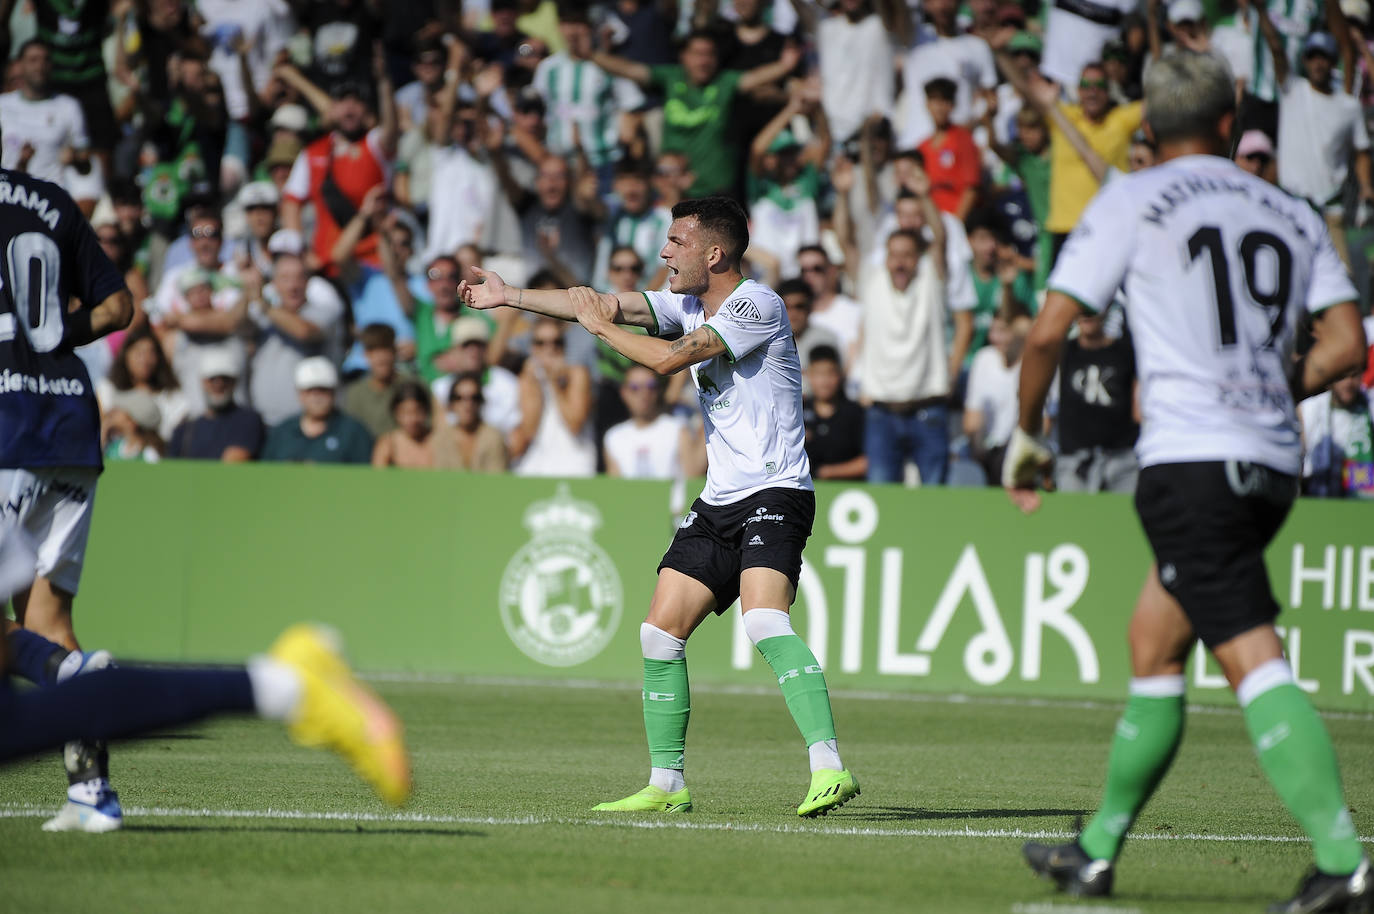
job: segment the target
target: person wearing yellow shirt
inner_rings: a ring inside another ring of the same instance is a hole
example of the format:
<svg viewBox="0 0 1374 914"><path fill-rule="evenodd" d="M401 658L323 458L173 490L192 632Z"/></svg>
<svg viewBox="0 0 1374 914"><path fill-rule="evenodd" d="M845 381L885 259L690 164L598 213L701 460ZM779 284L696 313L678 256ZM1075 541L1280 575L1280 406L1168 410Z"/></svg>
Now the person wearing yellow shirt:
<svg viewBox="0 0 1374 914"><path fill-rule="evenodd" d="M1072 140L1068 124L1081 135L1107 166L1123 171L1129 171L1128 154L1133 133L1139 129L1142 121L1141 102L1113 106L1109 95L1107 76L1100 63L1090 63L1081 70L1077 105L1061 101L1059 85L1034 74L1028 79L1014 68L1002 67L1003 72L1016 90L1044 115L1050 127L1050 205L1044 228L1052 237L1052 258L1056 259L1065 239L1100 186L1100 181Z"/></svg>

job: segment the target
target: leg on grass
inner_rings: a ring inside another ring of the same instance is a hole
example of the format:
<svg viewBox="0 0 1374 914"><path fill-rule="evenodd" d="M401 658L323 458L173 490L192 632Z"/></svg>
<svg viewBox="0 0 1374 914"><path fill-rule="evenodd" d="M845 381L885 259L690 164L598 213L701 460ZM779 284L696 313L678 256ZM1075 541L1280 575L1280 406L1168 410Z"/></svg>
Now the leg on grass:
<svg viewBox="0 0 1374 914"><path fill-rule="evenodd" d="M715 609L715 597L706 585L688 575L670 568L663 568L660 572L647 617L641 627L644 684L642 696L645 730L651 761L650 784L643 791L620 800L599 804L595 809L605 811L685 811L691 808L685 786L685 739L690 713L690 692L685 653L686 642L694 630Z"/></svg>
<svg viewBox="0 0 1374 914"><path fill-rule="evenodd" d="M822 815L840 807L859 794L859 783L844 767L838 751L835 729L825 676L812 651L793 630L788 610L795 596L795 589L785 573L769 567L747 567L741 573L741 601L745 631L776 676L789 711L807 746L812 777L807 796L797 810L799 815L807 817Z"/></svg>
<svg viewBox="0 0 1374 914"><path fill-rule="evenodd" d="M1311 839L1318 869L1329 875L1353 874L1364 856L1345 801L1337 759L1327 729L1308 698L1295 681L1273 626L1264 624L1234 637L1212 649L1239 701L1262 768L1286 807Z"/></svg>
<svg viewBox="0 0 1374 914"><path fill-rule="evenodd" d="M1173 759L1182 736L1184 717L1184 672L1187 656L1194 641L1193 629L1178 602L1164 589L1152 564L1138 601L1129 629L1133 677L1126 709L1118 723L1109 759L1107 777L1101 805L1080 836L1079 843L1086 855L1095 860L1114 860L1132 823L1160 782Z"/></svg>

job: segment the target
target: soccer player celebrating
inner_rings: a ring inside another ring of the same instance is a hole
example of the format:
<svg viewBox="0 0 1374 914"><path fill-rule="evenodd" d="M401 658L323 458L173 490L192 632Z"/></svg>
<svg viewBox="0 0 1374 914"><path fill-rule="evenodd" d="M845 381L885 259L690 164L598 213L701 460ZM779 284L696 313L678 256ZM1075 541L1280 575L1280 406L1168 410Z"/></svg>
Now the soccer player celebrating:
<svg viewBox="0 0 1374 914"><path fill-rule="evenodd" d="M0 169L0 499L0 607L14 595L19 623L54 633L52 640L18 627L8 635L0 627L0 762L77 739L64 755L72 782L65 807L44 828L51 830L111 831L123 822L118 800L105 775L103 741L224 712L242 711L285 720L297 742L337 749L386 799L399 804L410 792L410 773L398 722L385 706L353 678L324 633L304 625L287 630L270 655L237 670L164 671L95 668L109 663L108 654L77 651L71 628L71 604L79 579L89 530L96 479L101 469L100 415L92 384L75 348L128 325L134 312L131 294L72 199L58 185ZM45 687L23 694L12 692L4 675L12 671ZM72 296L82 303L75 311L66 306Z"/></svg>
<svg viewBox="0 0 1374 914"><path fill-rule="evenodd" d="M704 417L709 464L705 490L692 506L658 568L658 581L640 634L644 660L643 712L652 765L649 786L626 798L594 807L603 811L685 812L693 805L684 780L684 752L690 705L685 650L687 638L708 615L724 613L739 597L745 631L776 674L789 709L809 749L812 779L798 816L824 815L859 795L859 784L841 763L824 675L813 654L792 628L788 611L795 595L802 553L814 521L814 492L804 445L800 363L783 302L772 289L741 276L740 261L749 239L746 215L737 203L721 196L677 203L662 256L669 274L669 292L602 294L587 288L538 291L507 287L497 274L475 270L484 283L459 285L464 301L479 310L505 305L580 323L618 352L663 375L690 368ZM618 325L647 328L651 335L637 334Z"/></svg>
<svg viewBox="0 0 1374 914"><path fill-rule="evenodd" d="M1030 867L1073 895L1109 894L1115 861L1128 829L1163 777L1183 736L1185 663L1198 637L1218 661L1239 702L1263 771L1312 842L1317 864L1293 898L1269 909L1286 913L1366 909L1374 892L1370 869L1348 812L1332 741L1285 659L1273 623L1279 612L1264 566L1264 552L1293 505L1301 453L1294 401L1313 394L1361 363L1365 343L1353 289L1321 217L1306 203L1241 170L1226 158L1235 121L1233 82L1225 64L1208 55L1185 53L1156 60L1145 78L1146 128L1158 145L1160 165L1111 182L1098 194L1073 232L1049 281L1050 293L1026 345L1021 373L1020 422L1009 447L1003 478L1013 502L1029 513L1040 504L1034 486L1050 455L1034 438L1067 330L1081 311L1099 312L1124 284L1139 373L1143 424L1137 448L1142 468L1134 502L1155 558L1129 626L1133 673L1129 698L1111 750L1102 806L1073 843L1024 845ZM1314 314L1316 342L1301 360L1292 357L1296 325L1305 311Z"/></svg>

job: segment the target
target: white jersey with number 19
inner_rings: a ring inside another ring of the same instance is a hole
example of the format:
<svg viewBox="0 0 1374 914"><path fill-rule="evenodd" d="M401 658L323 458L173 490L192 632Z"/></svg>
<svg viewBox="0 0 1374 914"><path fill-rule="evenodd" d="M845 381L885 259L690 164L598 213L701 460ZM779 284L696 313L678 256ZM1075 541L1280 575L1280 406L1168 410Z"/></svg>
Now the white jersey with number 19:
<svg viewBox="0 0 1374 914"><path fill-rule="evenodd" d="M1245 172L1224 158L1199 155L1179 158L1108 183L1093 200L1064 247L1048 285L1093 310L1102 309L1123 286L1139 372L1143 423L1136 449L1142 465L1244 459L1293 475L1300 471L1300 436L1289 381L1296 324L1303 310L1314 311L1358 298L1321 218L1307 203Z"/></svg>
<svg viewBox="0 0 1374 914"><path fill-rule="evenodd" d="M716 314L707 319L702 302L697 297L656 291L643 293L657 324L656 334L691 333L704 325L717 334L728 352L690 367L705 422L708 463L706 486L701 498L710 505L727 505L766 488L812 489L802 415L801 366L784 304L773 290L755 280L742 280Z"/></svg>

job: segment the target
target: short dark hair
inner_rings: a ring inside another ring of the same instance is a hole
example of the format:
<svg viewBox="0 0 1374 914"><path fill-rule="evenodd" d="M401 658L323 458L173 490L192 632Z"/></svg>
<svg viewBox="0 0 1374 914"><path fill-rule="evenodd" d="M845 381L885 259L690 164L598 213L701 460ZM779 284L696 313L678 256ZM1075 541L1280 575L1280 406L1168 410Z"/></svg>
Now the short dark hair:
<svg viewBox="0 0 1374 914"><path fill-rule="evenodd" d="M897 229L890 234L887 240L887 243L900 238L910 240L916 247L918 251L925 247L925 242L918 232L908 229Z"/></svg>
<svg viewBox="0 0 1374 914"><path fill-rule="evenodd" d="M831 345L825 344L819 344L810 349L807 362L808 366L813 365L819 362L830 362L839 367L841 366L841 358L837 349Z"/></svg>
<svg viewBox="0 0 1374 914"><path fill-rule="evenodd" d="M970 236L977 230L986 230L992 233L998 242L1002 243L1010 240L1006 224L1001 213L987 208L975 210L970 214L965 224L966 234Z"/></svg>
<svg viewBox="0 0 1374 914"><path fill-rule="evenodd" d="M946 77L937 77L924 84L924 91L927 97L952 102L956 99L958 87L954 81Z"/></svg>
<svg viewBox="0 0 1374 914"><path fill-rule="evenodd" d="M724 249L727 260L738 264L749 245L748 219L741 205L732 198L717 195L680 201L672 209L671 214L674 220L694 217L702 231Z"/></svg>
<svg viewBox="0 0 1374 914"><path fill-rule="evenodd" d="M615 245L608 256L608 261L613 260L616 256L627 252L633 255L638 265L638 270L642 272L645 267L644 260L632 245Z"/></svg>
<svg viewBox="0 0 1374 914"><path fill-rule="evenodd" d="M809 244L803 246L798 249L797 254L798 260L802 254L812 253L817 254L825 259L828 264L832 263L829 254L823 246L818 244Z"/></svg>
<svg viewBox="0 0 1374 914"><path fill-rule="evenodd" d="M557 5L557 18L560 23L591 24L586 4L577 0L562 0Z"/></svg>
<svg viewBox="0 0 1374 914"><path fill-rule="evenodd" d="M719 56L720 46L719 38L716 32L708 28L694 28L686 35L681 44L680 49L684 49L692 42L696 40L707 40Z"/></svg>
<svg viewBox="0 0 1374 914"><path fill-rule="evenodd" d="M31 37L20 45L12 59L19 59L31 47L36 46L41 47L51 55L53 50L51 44L39 37Z"/></svg>
<svg viewBox="0 0 1374 914"><path fill-rule="evenodd" d="M780 283L775 290L780 298L784 298L789 295L801 295L805 297L808 308L812 304L814 296L810 287L805 281L798 277L794 277Z"/></svg>
<svg viewBox="0 0 1374 914"><path fill-rule="evenodd" d="M913 148L898 151L893 156L893 161L905 159L910 159L916 162L920 167L925 168L925 159L923 154L917 149Z"/></svg>
<svg viewBox="0 0 1374 914"><path fill-rule="evenodd" d="M476 401L480 406L484 401L482 378L481 373L469 371L456 374L449 390L447 401L450 404L454 402L454 396L460 384L470 381L476 384L478 391Z"/></svg>
<svg viewBox="0 0 1374 914"><path fill-rule="evenodd" d="M416 381L408 380L402 382L396 387L390 402L390 408L393 413L402 404L410 400L419 404L427 417L432 416L433 406L432 395L426 386Z"/></svg>
<svg viewBox="0 0 1374 914"><path fill-rule="evenodd" d="M359 340L365 352L378 349L394 349L396 340L396 332L390 325L373 323L365 326L358 332Z"/></svg>

